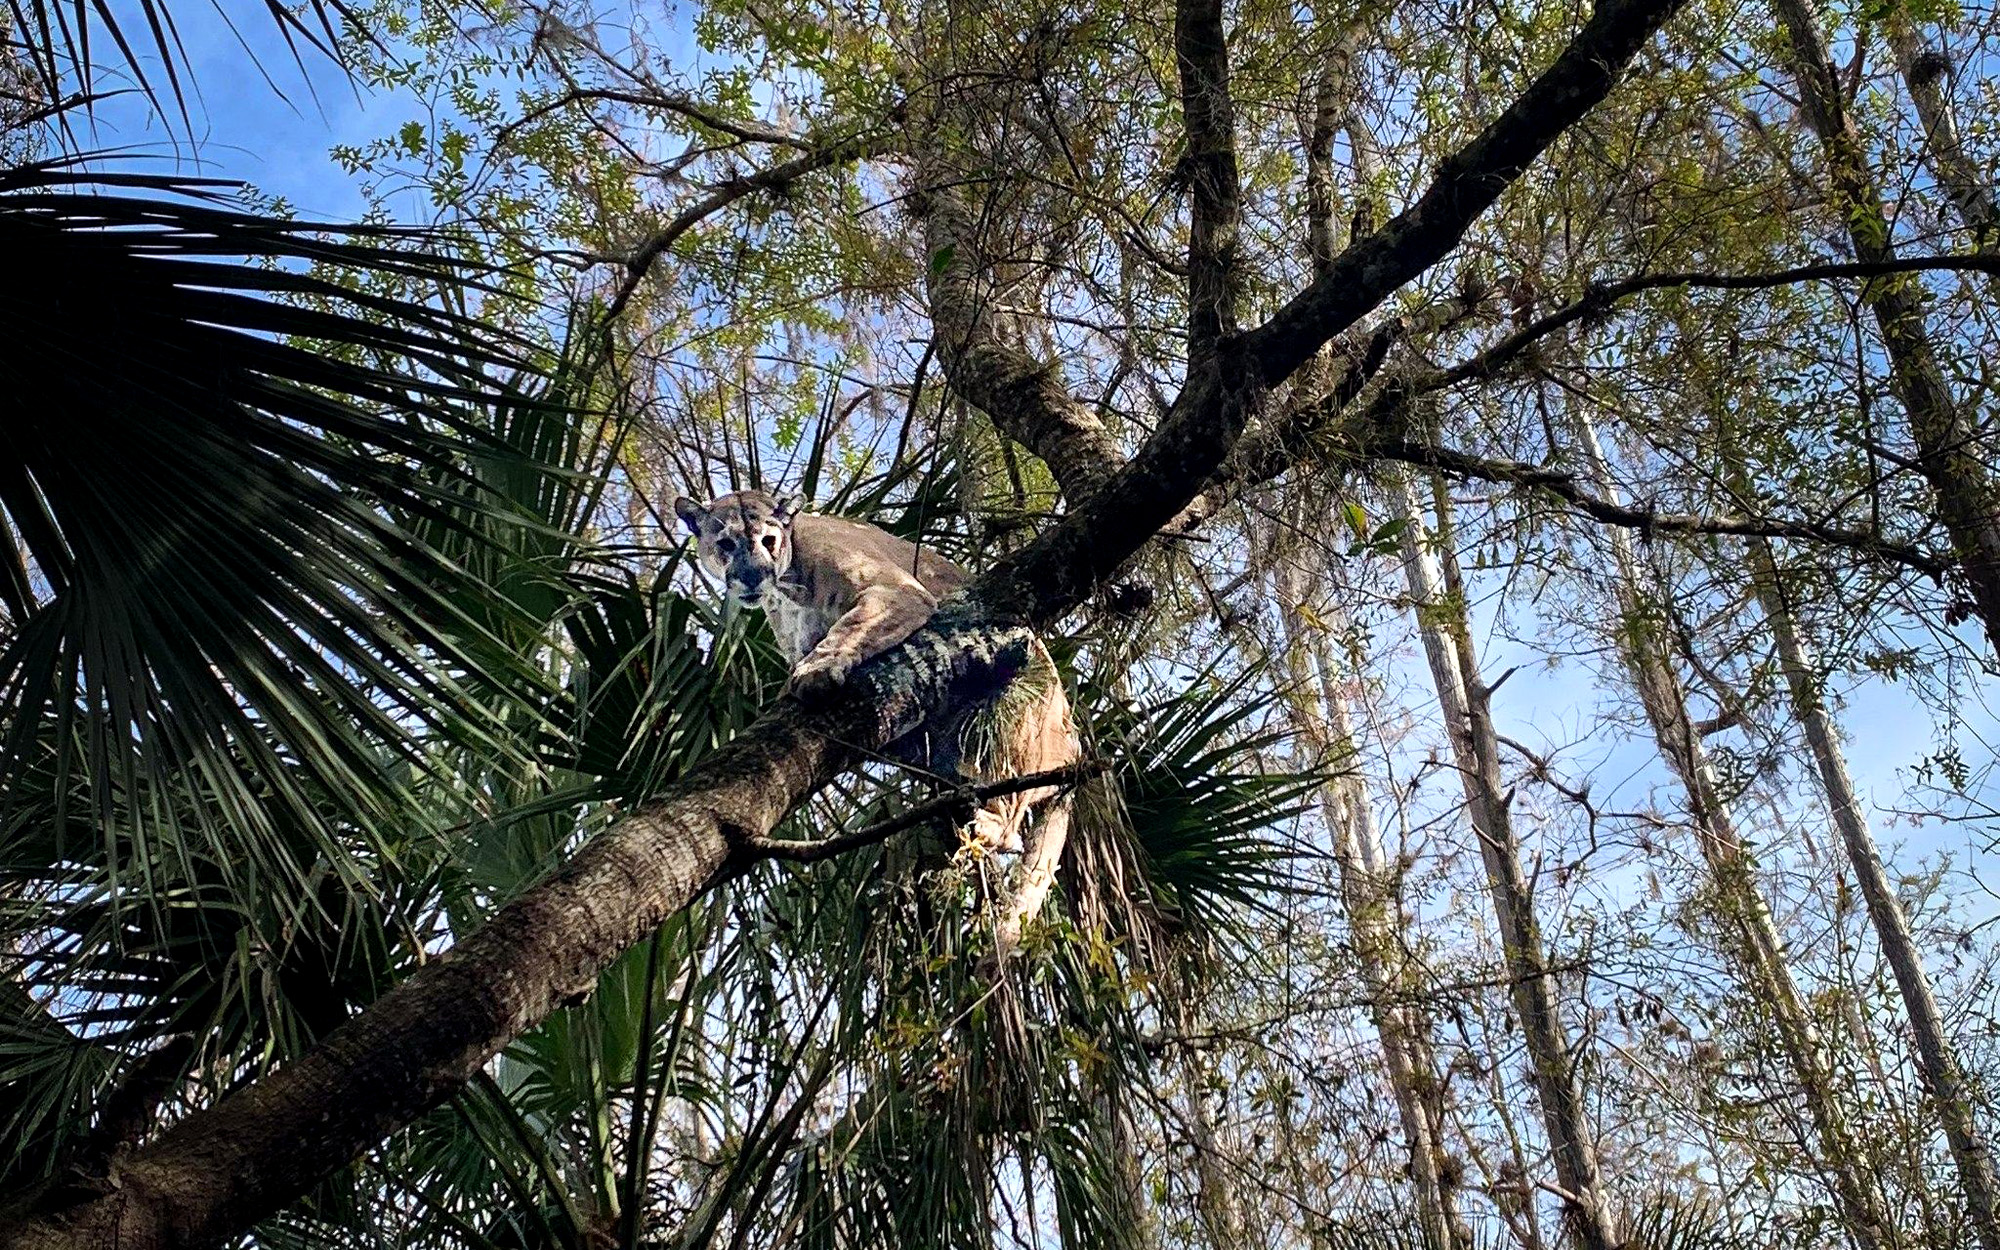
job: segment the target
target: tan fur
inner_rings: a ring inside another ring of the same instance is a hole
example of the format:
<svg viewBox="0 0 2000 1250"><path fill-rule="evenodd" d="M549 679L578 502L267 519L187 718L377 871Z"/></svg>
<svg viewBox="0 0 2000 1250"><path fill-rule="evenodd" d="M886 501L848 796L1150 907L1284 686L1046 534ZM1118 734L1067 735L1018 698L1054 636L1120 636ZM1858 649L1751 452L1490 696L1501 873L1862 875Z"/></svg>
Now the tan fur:
<svg viewBox="0 0 2000 1250"><path fill-rule="evenodd" d="M967 584L970 575L949 560L868 524L843 518L799 513L787 502L762 491L738 491L702 505L679 498L674 509L697 535L697 559L736 602L764 610L790 665L792 690L808 695L839 683L863 662L898 645L926 623L940 600ZM1020 702L1007 698L988 757L972 762L978 780L998 779L1062 767L1081 756L1066 697L1048 652L1037 641L1029 669L1016 681L1036 684ZM1060 792L1047 788L992 799L972 820L975 838L988 846L1017 851L1031 810ZM1050 873L1067 835L1067 802L1045 811L1028 859L1049 862L1023 865L1029 877ZM957 742L933 752L958 768Z"/></svg>

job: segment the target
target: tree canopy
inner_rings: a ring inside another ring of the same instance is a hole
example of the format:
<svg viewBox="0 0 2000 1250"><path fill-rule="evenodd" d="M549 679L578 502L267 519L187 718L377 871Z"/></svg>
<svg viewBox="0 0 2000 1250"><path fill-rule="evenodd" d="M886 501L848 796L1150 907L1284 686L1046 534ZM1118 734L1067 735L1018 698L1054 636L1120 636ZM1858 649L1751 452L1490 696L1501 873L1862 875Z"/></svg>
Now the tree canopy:
<svg viewBox="0 0 2000 1250"><path fill-rule="evenodd" d="M1675 0L965 5L956 0L446 3L78 6L11 0L0 77L0 230L17 274L0 299L9 390L0 497L0 1246L55 1247L1360 1246L2000 1246L1990 848L2000 639L2000 269L1993 11L1954 4ZM670 503L746 486L788 490L957 559L973 584L831 698L794 698L764 622L723 605L688 556ZM1087 758L1057 780L1078 810L1052 896L1005 959L993 933L1020 866L955 837L970 796L887 748L993 694L1038 635L1058 657ZM305 221L283 187L227 182L194 165L218 71L388 103L314 165L369 206L359 224ZM169 135L168 163L99 144L114 113ZM198 21L242 37L228 71L188 52Z"/></svg>

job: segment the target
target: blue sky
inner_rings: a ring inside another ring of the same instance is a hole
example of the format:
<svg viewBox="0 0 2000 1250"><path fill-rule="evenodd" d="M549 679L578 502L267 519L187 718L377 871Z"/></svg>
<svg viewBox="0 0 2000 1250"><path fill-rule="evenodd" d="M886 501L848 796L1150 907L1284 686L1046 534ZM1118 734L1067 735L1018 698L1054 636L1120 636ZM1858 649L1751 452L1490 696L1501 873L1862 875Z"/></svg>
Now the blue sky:
<svg viewBox="0 0 2000 1250"><path fill-rule="evenodd" d="M328 157L332 146L380 137L417 112L411 100L365 95L334 62L307 47L296 62L276 26L262 14L239 5L238 30L232 31L217 7L181 4L175 14L192 72L187 102L193 130L192 141L167 100L170 123L166 122L137 91L96 105L94 118L79 123L80 143L131 152L147 164L165 161L180 173L238 179L289 199L304 218L332 221L353 220L366 208L359 186ZM157 59L144 58L148 77L165 90ZM99 90L116 85L107 74Z"/></svg>

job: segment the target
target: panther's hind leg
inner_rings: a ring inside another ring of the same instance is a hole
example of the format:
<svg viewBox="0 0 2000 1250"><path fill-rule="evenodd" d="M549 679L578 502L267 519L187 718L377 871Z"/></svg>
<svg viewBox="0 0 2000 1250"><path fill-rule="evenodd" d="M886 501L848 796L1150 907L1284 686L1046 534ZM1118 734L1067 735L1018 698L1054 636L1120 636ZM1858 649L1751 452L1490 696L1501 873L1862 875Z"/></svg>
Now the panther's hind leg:
<svg viewBox="0 0 2000 1250"><path fill-rule="evenodd" d="M1070 703L1049 654L1037 645L1034 661L986 717L986 741L972 750L968 770L984 780L997 780L1046 772L1076 762L1083 754L1070 718ZM1022 834L1032 811L1064 791L1063 786L1039 786L1033 789L993 797L972 816L972 832L980 844L999 850L1022 850Z"/></svg>
<svg viewBox="0 0 2000 1250"><path fill-rule="evenodd" d="M1052 888L1070 831L1071 801L1064 787L1044 787L992 799L983 811L1003 839L1022 845L1022 858L996 921L995 956L1003 959L1019 944L1025 923L1040 913ZM1081 758L1081 747L1061 683L1045 653L1041 654L1046 679L1028 694L1032 698L1002 725L993 759L982 772L996 779L1048 771L1076 763ZM1033 824L1029 825L1030 812L1038 809Z"/></svg>

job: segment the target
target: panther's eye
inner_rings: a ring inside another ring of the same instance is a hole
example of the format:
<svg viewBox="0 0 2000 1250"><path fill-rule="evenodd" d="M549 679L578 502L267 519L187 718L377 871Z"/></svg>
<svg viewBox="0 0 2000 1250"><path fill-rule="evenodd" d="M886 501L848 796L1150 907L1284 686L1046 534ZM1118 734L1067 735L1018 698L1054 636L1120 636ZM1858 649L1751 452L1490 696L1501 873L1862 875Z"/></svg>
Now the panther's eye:
<svg viewBox="0 0 2000 1250"><path fill-rule="evenodd" d="M779 540L777 534L766 534L762 540L764 548L775 557L778 549Z"/></svg>
<svg viewBox="0 0 2000 1250"><path fill-rule="evenodd" d="M726 556L731 554L734 550L736 545L733 539L724 537L718 540L716 545L719 554Z"/></svg>

